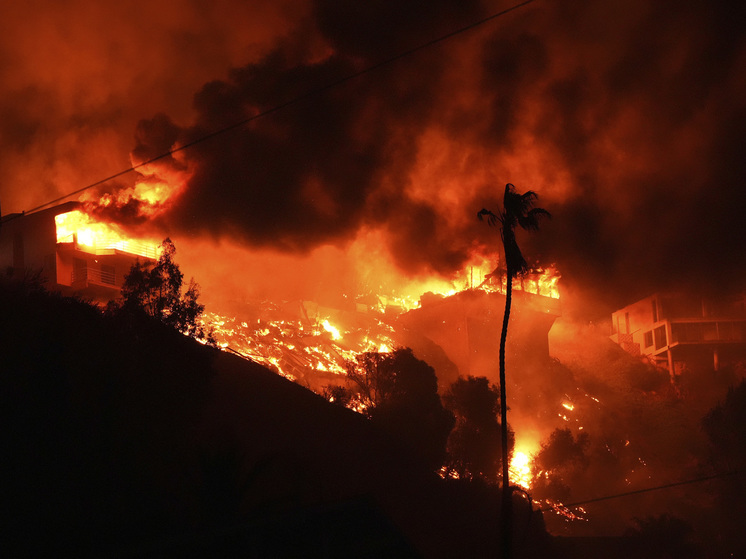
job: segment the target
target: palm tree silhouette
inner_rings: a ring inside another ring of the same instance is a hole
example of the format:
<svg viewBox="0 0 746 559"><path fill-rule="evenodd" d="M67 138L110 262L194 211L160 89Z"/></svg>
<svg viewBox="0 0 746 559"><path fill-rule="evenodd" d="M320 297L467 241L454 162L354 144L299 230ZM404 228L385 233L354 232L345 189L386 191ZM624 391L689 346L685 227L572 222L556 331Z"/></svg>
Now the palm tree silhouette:
<svg viewBox="0 0 746 559"><path fill-rule="evenodd" d="M509 479L507 408L506 398L505 353L509 319L512 302L512 279L527 272L529 267L518 246L515 235L516 226L529 231L539 229L539 218L552 216L546 209L534 207L534 203L538 197L536 193L530 190L522 194L517 193L513 184L508 183L505 188L502 211L498 214L484 208L477 213L478 220L486 219L489 226L495 226L500 223L501 237L504 249L507 272L505 299L505 307L500 342L499 359L502 471L502 525L505 556L510 558L511 513L512 503Z"/></svg>

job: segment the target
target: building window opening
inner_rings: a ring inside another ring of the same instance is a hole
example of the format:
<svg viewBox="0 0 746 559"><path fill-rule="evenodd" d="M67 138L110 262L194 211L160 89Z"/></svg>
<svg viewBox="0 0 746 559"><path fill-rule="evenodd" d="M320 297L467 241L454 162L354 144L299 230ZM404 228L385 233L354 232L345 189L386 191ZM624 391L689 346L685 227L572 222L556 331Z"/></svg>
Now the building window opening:
<svg viewBox="0 0 746 559"><path fill-rule="evenodd" d="M667 345L666 332L665 324L654 329L653 333L654 337L654 341L656 350L666 346Z"/></svg>
<svg viewBox="0 0 746 559"><path fill-rule="evenodd" d="M649 347L653 346L653 331L649 331L644 333L644 342L645 348L649 348Z"/></svg>
<svg viewBox="0 0 746 559"><path fill-rule="evenodd" d="M115 285L115 267L112 265L101 264L101 282L110 285Z"/></svg>

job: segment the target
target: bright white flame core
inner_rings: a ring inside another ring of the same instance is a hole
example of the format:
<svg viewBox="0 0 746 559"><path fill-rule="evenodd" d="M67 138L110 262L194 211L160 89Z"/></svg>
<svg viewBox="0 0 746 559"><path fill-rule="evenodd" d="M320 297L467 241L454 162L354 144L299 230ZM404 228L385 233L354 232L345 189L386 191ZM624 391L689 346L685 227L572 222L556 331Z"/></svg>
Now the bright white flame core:
<svg viewBox="0 0 746 559"><path fill-rule="evenodd" d="M513 453L509 469L510 480L511 484L519 486L525 489L529 489L530 487L532 477L531 466L531 458L527 453L518 451Z"/></svg>
<svg viewBox="0 0 746 559"><path fill-rule="evenodd" d="M153 259L158 258L158 245L155 243L130 239L116 226L96 221L87 214L78 210L55 215L56 237L56 243L73 243L87 251L109 251L114 250Z"/></svg>

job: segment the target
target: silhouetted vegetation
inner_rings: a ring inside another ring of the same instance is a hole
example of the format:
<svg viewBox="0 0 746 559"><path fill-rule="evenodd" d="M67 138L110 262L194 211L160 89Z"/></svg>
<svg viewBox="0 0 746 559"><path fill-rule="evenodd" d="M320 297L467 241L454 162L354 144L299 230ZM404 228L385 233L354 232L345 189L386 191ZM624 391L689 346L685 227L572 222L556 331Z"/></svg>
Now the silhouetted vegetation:
<svg viewBox="0 0 746 559"><path fill-rule="evenodd" d="M199 285L191 278L186 291L182 292L183 286L183 274L174 260L176 250L173 242L167 237L160 245L161 254L155 263L137 261L126 276L122 288L122 299L109 305L110 312L142 313L154 318L188 336L214 343L211 333L206 332L201 320L205 305L198 303Z"/></svg>
<svg viewBox="0 0 746 559"><path fill-rule="evenodd" d="M635 519L635 526L626 531L625 536L629 539L628 548L631 556L642 559L695 559L703 556L701 550L691 541L693 529L690 524L679 518L665 514L660 516Z"/></svg>
<svg viewBox="0 0 746 559"><path fill-rule="evenodd" d="M746 380L742 380L739 384L729 389L724 401L717 405L704 417L702 424L709 442L709 454L707 462L716 472L728 474L713 482L718 506L729 513L723 518L719 527L718 544L723 548L723 552L738 555L746 553L746 534L743 528L743 520L746 516Z"/></svg>
<svg viewBox="0 0 746 559"><path fill-rule="evenodd" d="M574 437L571 431L566 429L555 429L551 434L548 440L541 445L541 449L534 460L535 477L531 492L539 499L550 499L562 502L566 502L571 497L571 486L575 485L576 477L582 474L588 466L589 460L587 453L589 445L589 437L587 433L583 432Z"/></svg>
<svg viewBox="0 0 746 559"><path fill-rule="evenodd" d="M191 514L188 489L192 486L187 467L191 435L210 377L211 350L154 321L133 322L102 316L99 309L82 301L45 292L38 284L5 280L0 287L2 362L0 378L1 437L3 452L2 492L5 515L3 547L29 556L85 546L91 553L100 548L114 548L171 531Z"/></svg>
<svg viewBox="0 0 746 559"><path fill-rule="evenodd" d="M554 471L562 469L570 465L577 465L582 466L587 465L588 460L586 453L589 443L589 438L587 433L579 433L575 438L570 430L566 429L555 429L551 434L547 442L543 443L535 461L538 468L542 471Z"/></svg>
<svg viewBox="0 0 746 559"><path fill-rule="evenodd" d="M448 470L455 472L461 479L473 479L477 478L493 483L498 479L501 462L501 450L500 425L498 421L499 405L499 389L489 383L486 377L470 377L460 378L451 385L443 397L444 406L456 416L456 424L448 439ZM510 430L509 443L511 451L514 444L514 434Z"/></svg>
<svg viewBox="0 0 746 559"><path fill-rule="evenodd" d="M446 443L454 422L453 415L443 407L437 389L437 378L433 369L426 363L416 358L410 348L399 348L390 353L368 352L358 355L355 361L348 364L348 378L355 384L365 408L364 413L375 423L381 426L398 439L426 464L428 469L436 471L444 464L446 456Z"/></svg>
<svg viewBox="0 0 746 559"><path fill-rule="evenodd" d="M321 395L329 402L342 407L345 408L351 407L352 402L354 397L351 391L347 388L341 385L328 385L322 388Z"/></svg>
<svg viewBox="0 0 746 559"><path fill-rule="evenodd" d="M0 446L3 450L0 484L4 513L2 549L6 556L213 556L456 557L473 548L473 556L496 556L497 493L475 486L454 485L426 472L402 447L403 441L439 432L443 449L450 423L440 432L435 426L451 417L434 401L435 385L428 367L403 349L397 355L396 381L373 421L327 403L313 393L255 364L198 343L148 316L105 312L82 301L46 292L39 284L4 280L0 282L0 339L3 360L0 375ZM519 526L528 543L545 542L546 535L539 515L532 523ZM391 426L401 427L404 438L392 436ZM429 428L416 422L433 420ZM402 408L411 404L416 414Z"/></svg>
<svg viewBox="0 0 746 559"><path fill-rule="evenodd" d="M742 381L737 385L728 390L725 400L710 411L703 420L703 426L711 444L711 457L714 463L720 470L731 471L746 466L746 381Z"/></svg>

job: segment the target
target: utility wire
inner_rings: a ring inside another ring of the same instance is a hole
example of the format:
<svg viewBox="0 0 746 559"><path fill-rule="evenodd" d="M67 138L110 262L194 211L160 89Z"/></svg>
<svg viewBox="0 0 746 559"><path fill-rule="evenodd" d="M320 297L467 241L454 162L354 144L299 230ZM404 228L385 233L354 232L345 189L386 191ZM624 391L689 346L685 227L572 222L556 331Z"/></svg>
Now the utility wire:
<svg viewBox="0 0 746 559"><path fill-rule="evenodd" d="M213 138L238 128L260 118L267 116L338 86L364 75L375 71L394 62L465 32L471 30L529 4L536 0L526 0L478 21L453 31L395 55L389 58L327 84L316 89L310 90L298 96L256 114L214 131L143 162L120 171L114 174L27 211L26 213L32 213L73 196L139 169L150 164L170 156Z"/></svg>
<svg viewBox="0 0 746 559"><path fill-rule="evenodd" d="M631 491L623 493L595 498L567 504L561 503L561 506L568 508L617 498L639 494L690 484L697 483L710 480L744 473L743 469L738 471L724 472L704 477L671 483L659 486ZM552 507L538 509L537 512L546 512L554 510Z"/></svg>

